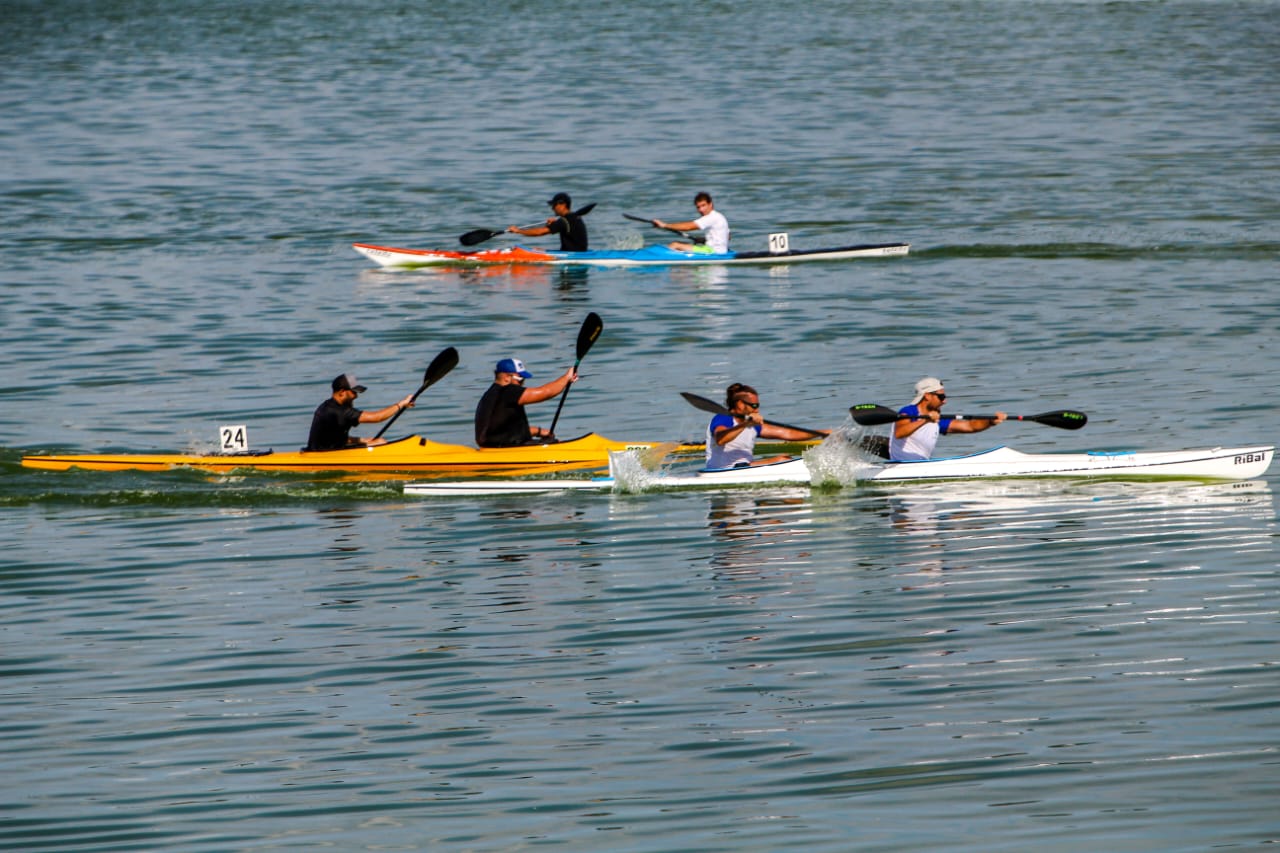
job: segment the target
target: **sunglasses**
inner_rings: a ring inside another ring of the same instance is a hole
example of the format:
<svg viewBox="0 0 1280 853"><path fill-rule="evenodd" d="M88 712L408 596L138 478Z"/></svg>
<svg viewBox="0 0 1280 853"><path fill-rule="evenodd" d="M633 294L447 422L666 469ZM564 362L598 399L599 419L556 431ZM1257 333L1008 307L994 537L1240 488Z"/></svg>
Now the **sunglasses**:
<svg viewBox="0 0 1280 853"><path fill-rule="evenodd" d="M946 400L947 396L945 392L932 392L939 400Z"/></svg>
<svg viewBox="0 0 1280 853"><path fill-rule="evenodd" d="M746 401L739 401L745 406L750 408L757 411L760 407L759 401L754 403Z"/></svg>

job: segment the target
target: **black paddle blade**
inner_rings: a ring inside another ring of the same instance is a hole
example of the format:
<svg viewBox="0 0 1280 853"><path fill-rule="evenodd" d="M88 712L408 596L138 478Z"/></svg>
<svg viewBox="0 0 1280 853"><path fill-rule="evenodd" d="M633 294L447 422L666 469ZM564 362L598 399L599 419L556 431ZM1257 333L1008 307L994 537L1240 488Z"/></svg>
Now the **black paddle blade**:
<svg viewBox="0 0 1280 853"><path fill-rule="evenodd" d="M603 320L594 312L590 312L584 321L580 329L576 346L576 357L579 362L588 353L592 346L603 330Z"/></svg>
<svg viewBox="0 0 1280 853"><path fill-rule="evenodd" d="M459 241L462 245L467 246L475 245L490 239L495 236L505 232L486 229L478 229L467 232L459 237Z"/></svg>
<svg viewBox="0 0 1280 853"><path fill-rule="evenodd" d="M439 353L426 369L423 379L423 390L448 374L459 362L458 351L453 347L448 347Z"/></svg>
<svg viewBox="0 0 1280 853"><path fill-rule="evenodd" d="M596 207L596 203L590 203L575 211L574 210L574 215L579 216L584 216L591 212Z"/></svg>
<svg viewBox="0 0 1280 853"><path fill-rule="evenodd" d="M699 410L713 414L730 414L729 410L723 406L709 399L687 392L679 392L684 400Z"/></svg>
<svg viewBox="0 0 1280 853"><path fill-rule="evenodd" d="M877 426L896 422L899 418L898 411L878 404L863 403L852 406L849 410L852 419L858 424L864 426Z"/></svg>
<svg viewBox="0 0 1280 853"><path fill-rule="evenodd" d="M459 359L457 351L454 347L448 347L440 352L431 362L424 373L422 384L412 396L411 400L415 401L426 389L450 372L457 364ZM375 440L382 437L405 410L401 409L394 414L374 436Z"/></svg>
<svg viewBox="0 0 1280 853"><path fill-rule="evenodd" d="M1082 412L1070 410L1060 410L1032 416L1009 416L1012 419L1032 421L1057 428L1069 430L1077 430L1083 428L1087 422L1087 415Z"/></svg>
<svg viewBox="0 0 1280 853"><path fill-rule="evenodd" d="M687 392L680 392L682 397L689 403L699 410L713 414L732 414L729 409L709 399ZM770 419L765 422L770 425L799 432L806 433L816 438L824 438L826 434L819 430L783 423Z"/></svg>

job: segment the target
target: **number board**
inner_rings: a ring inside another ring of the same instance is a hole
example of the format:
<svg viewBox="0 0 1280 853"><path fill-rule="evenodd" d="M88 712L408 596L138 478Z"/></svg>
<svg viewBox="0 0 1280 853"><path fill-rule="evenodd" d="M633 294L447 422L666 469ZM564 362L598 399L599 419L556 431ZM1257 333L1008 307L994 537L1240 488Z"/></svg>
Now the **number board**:
<svg viewBox="0 0 1280 853"><path fill-rule="evenodd" d="M219 437L220 451L224 453L248 453L247 427L243 425L219 426Z"/></svg>

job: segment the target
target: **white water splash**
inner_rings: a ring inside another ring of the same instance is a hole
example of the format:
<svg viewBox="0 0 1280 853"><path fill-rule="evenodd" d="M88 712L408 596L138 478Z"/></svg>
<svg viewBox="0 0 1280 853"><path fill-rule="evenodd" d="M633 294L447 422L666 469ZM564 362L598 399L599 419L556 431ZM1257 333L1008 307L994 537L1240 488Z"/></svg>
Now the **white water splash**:
<svg viewBox="0 0 1280 853"><path fill-rule="evenodd" d="M614 480L614 492L640 492L650 487L660 479L660 475L648 469L639 450L609 451L609 471Z"/></svg>
<svg viewBox="0 0 1280 853"><path fill-rule="evenodd" d="M866 448L862 441L865 436L863 429L849 420L832 430L830 436L821 443L803 452L803 458L811 474L813 485L853 486L883 461Z"/></svg>

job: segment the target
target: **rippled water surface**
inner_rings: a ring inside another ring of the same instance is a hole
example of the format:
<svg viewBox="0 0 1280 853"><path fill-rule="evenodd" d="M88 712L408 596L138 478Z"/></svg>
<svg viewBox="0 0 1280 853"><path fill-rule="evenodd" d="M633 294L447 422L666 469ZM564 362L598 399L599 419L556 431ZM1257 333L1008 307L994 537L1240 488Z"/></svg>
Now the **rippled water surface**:
<svg viewBox="0 0 1280 853"><path fill-rule="evenodd" d="M775 4L473 3L456 9L372 2L7 2L0 18L0 372L0 531L7 545L0 567L0 847L18 850L527 850L1243 850L1278 842L1276 643L1280 598L1274 471L1249 484L1021 483L408 499L397 482L297 476L38 472L19 467L24 452L209 449L221 424L247 424L253 447L296 448L333 374L356 371L377 407L413 391L434 354L456 345L462 362L393 428L462 443L495 359L519 355L542 381L572 364L576 331L589 310L605 319L557 430L632 439L697 439L706 422L677 392L717 397L732 380L760 388L767 417L837 427L855 401L900 405L923 373L945 378L953 411L1083 409L1091 419L1080 433L1024 423L942 441L957 454L1003 442L1027 451L1273 444L1280 160L1276 143L1280 4L1273 2L835 2L816 9ZM556 190L598 205L588 218L595 248L663 240L621 213L684 219L704 188L729 218L740 250L785 230L796 248L908 240L908 258L793 267L378 272L349 243L455 248L461 232L537 221Z"/></svg>

